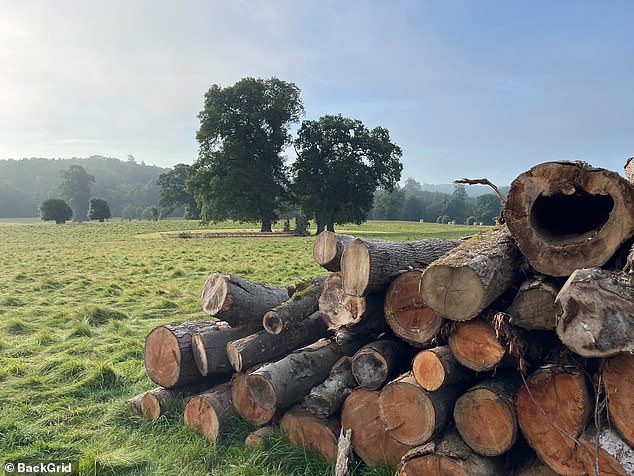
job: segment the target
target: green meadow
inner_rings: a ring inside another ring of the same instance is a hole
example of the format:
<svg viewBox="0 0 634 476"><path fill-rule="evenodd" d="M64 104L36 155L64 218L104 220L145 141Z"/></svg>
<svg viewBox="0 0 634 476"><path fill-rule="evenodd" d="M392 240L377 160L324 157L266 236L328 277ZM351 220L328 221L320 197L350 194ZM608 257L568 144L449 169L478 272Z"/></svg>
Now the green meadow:
<svg viewBox="0 0 634 476"><path fill-rule="evenodd" d="M204 281L211 272L229 273L273 284L288 284L323 273L312 260L313 237L173 239L161 238L161 231L197 231L213 229L256 230L258 225L227 222L201 227L196 221L181 221L92 223L57 225L46 223L0 223L0 463L21 461L68 460L78 462L81 474L116 475L325 475L333 469L305 449L290 447L282 437L272 438L262 450L244 450L243 439L253 428L237 420L217 444L211 444L195 432L184 427L181 413L174 411L153 423L128 415L122 404L127 398L156 386L146 377L143 362L143 344L146 333L159 324L204 318L198 300ZM372 221L359 226L345 226L337 231L361 236L397 240L466 236L482 228L421 223ZM390 468L369 469L359 464L354 473L360 475L391 475Z"/></svg>

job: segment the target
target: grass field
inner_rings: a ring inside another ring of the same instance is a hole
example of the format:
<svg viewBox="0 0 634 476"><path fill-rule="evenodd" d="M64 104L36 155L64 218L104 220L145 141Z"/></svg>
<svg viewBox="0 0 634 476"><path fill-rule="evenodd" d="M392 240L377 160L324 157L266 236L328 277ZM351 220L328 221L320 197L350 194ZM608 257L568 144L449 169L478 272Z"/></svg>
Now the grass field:
<svg viewBox="0 0 634 476"><path fill-rule="evenodd" d="M242 444L250 426L239 422L214 446L182 425L182 415L176 411L152 423L125 414L123 400L155 386L144 373L143 342L148 331L159 324L202 318L198 296L208 274L215 271L282 285L323 273L312 260L312 238L283 238L163 239L161 231L201 231L197 222L181 221L65 224L0 223L0 455L1 463L12 461L72 460L78 462L82 474L140 475L145 474L186 475L322 475L331 473L331 468L308 452L288 446L281 437L272 439L263 450L245 451ZM419 239L429 237L458 237L479 231L477 227L377 221L358 226L346 226L337 231L363 236L399 240ZM222 223L204 228L254 230L257 225ZM356 475L392 475L391 469L370 469L359 466Z"/></svg>

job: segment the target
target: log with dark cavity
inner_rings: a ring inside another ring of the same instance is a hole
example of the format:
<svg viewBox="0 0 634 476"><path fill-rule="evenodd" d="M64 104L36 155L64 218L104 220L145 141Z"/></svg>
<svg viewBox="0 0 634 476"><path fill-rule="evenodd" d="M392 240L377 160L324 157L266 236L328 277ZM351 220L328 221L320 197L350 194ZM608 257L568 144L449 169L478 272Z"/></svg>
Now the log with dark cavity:
<svg viewBox="0 0 634 476"><path fill-rule="evenodd" d="M419 385L409 371L389 383L381 390L379 397L379 406L380 418L385 428L393 438L402 443L411 446L422 445L441 433L451 419L453 407L457 399L464 390L464 386L460 385L448 386L434 392L428 392Z"/></svg>
<svg viewBox="0 0 634 476"><path fill-rule="evenodd" d="M406 242L397 242L378 240L362 240L357 238L345 246L341 262L341 272L343 280L344 293L355 296L364 296L369 293L384 289L397 275L410 268L423 268L459 244L459 240L440 239L436 238Z"/></svg>
<svg viewBox="0 0 634 476"><path fill-rule="evenodd" d="M192 335L192 348L195 361L199 372L203 375L208 375L226 372L233 372L233 368L229 359L226 348L228 343L258 332L260 328L252 325L242 326L234 328L228 326L227 323L226 327L205 329L204 331L197 332Z"/></svg>
<svg viewBox="0 0 634 476"><path fill-rule="evenodd" d="M427 391L435 391L448 385L472 380L476 377L476 373L458 362L448 345L446 345L420 351L415 357L412 363L412 373L417 382Z"/></svg>
<svg viewBox="0 0 634 476"><path fill-rule="evenodd" d="M280 429L288 438L291 443L298 446L304 446L312 449L318 453L327 461L334 464L336 462L338 439L340 428L339 418L334 416L325 419L317 418L308 410L299 406L295 406L285 413L280 422Z"/></svg>
<svg viewBox="0 0 634 476"><path fill-rule="evenodd" d="M324 283L326 276L320 276L300 283L295 289L291 298L265 313L263 317L262 324L265 330L271 334L279 334L290 327L310 316L319 309L319 298L323 289Z"/></svg>
<svg viewBox="0 0 634 476"><path fill-rule="evenodd" d="M504 476L508 474L499 458L486 457L476 453L462 441L455 429L448 429L439 441L431 442L413 449L403 457L403 462L398 476Z"/></svg>
<svg viewBox="0 0 634 476"><path fill-rule="evenodd" d="M352 372L352 358L345 356L339 359L333 366L328 377L324 382L311 389L310 393L304 398L304 406L318 418L326 418L339 411L345 399L357 385L357 383Z"/></svg>
<svg viewBox="0 0 634 476"><path fill-rule="evenodd" d="M275 362L264 365L246 377L247 384L255 401L264 408L285 408L301 401L310 391L314 387L322 382L327 378L334 363L345 355L349 355L362 346L363 342L346 344L341 346L331 339L324 339L298 350Z"/></svg>
<svg viewBox="0 0 634 476"><path fill-rule="evenodd" d="M195 333L216 330L226 325L215 321L193 321L176 324L169 324L160 326L152 330L146 338L144 349L144 360L147 373L151 380L162 387L169 388L181 386L206 378L198 371L192 349L192 337Z"/></svg>
<svg viewBox="0 0 634 476"><path fill-rule="evenodd" d="M387 289L385 296L384 307L385 319L395 335L412 345L420 347L428 344L433 338L442 325L444 320L438 313L426 305L420 294L420 281L422 274L422 270L409 270L397 276Z"/></svg>
<svg viewBox="0 0 634 476"><path fill-rule="evenodd" d="M184 410L184 421L187 426L199 430L210 442L215 442L222 431L226 429L235 413L234 408L231 403L230 392L231 394L231 384L227 382L216 387L206 392L197 395L189 399Z"/></svg>
<svg viewBox="0 0 634 476"><path fill-rule="evenodd" d="M232 326L249 325L261 325L263 315L291 297L292 289L289 293L289 288L278 286L271 286L261 283L254 282L232 275L223 275L219 273L214 273L209 276L204 285L201 298L203 311L209 315L214 316L227 322Z"/></svg>
<svg viewBox="0 0 634 476"><path fill-rule="evenodd" d="M369 343L365 345L355 353L352 359L352 372L359 386L372 390L379 389L391 377L399 372L402 361L410 361L406 356L410 354L409 346L396 337L389 336Z"/></svg>
<svg viewBox="0 0 634 476"><path fill-rule="evenodd" d="M341 425L344 430L352 430L351 438L354 451L368 466L377 466L383 464L397 466L401 458L411 447L403 444L392 438L381 422L379 414L379 391L374 391L361 388L356 388L345 400L341 413Z"/></svg>
<svg viewBox="0 0 634 476"><path fill-rule="evenodd" d="M456 427L463 441L471 447L476 453L486 456L498 456L508 451L516 441L518 434L518 427L514 403L515 396L522 382L518 373L507 373L503 375L497 374L492 378L479 382L458 398L453 411L453 415Z"/></svg>
<svg viewBox="0 0 634 476"><path fill-rule="evenodd" d="M507 225L527 260L538 272L551 276L567 277L577 269L601 266L609 260L624 242L630 239L634 233L634 185L618 174L601 168L594 168L583 162L556 161L539 164L516 178L511 185L503 213Z"/></svg>
<svg viewBox="0 0 634 476"><path fill-rule="evenodd" d="M519 278L521 266L521 256L513 239L507 228L502 225L473 236L435 261L423 271L420 286L420 293L425 304L441 315L451 320L462 321L474 318L499 297Z"/></svg>
<svg viewBox="0 0 634 476"><path fill-rule="evenodd" d="M340 271L340 262L344 247L348 243L356 238L352 236L328 231L324 231L316 237L313 248L313 257L318 264L327 270L333 272Z"/></svg>
<svg viewBox="0 0 634 476"><path fill-rule="evenodd" d="M311 316L288 327L279 334L270 334L263 330L226 344L226 350L230 363L237 372L259 363L272 361L276 358L308 344L316 341L330 334L318 310L311 315Z"/></svg>
<svg viewBox="0 0 634 476"><path fill-rule="evenodd" d="M556 298L558 317L557 334L563 343L576 353L586 357L607 357L618 353L634 351L634 286L620 274L597 268L575 270L564 285Z"/></svg>

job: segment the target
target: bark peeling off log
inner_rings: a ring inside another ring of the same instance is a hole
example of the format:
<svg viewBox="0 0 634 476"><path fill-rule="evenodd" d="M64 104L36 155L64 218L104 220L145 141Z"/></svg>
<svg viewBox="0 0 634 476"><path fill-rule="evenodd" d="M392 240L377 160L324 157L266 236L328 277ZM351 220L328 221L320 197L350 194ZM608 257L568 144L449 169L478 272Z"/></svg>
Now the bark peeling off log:
<svg viewBox="0 0 634 476"><path fill-rule="evenodd" d="M634 234L634 186L617 173L598 168L594 168L585 163L560 161L540 164L519 176L512 182L503 214L510 231L517 238L518 245L530 263L538 272L551 276L568 276L576 269L604 265L620 246Z"/></svg>

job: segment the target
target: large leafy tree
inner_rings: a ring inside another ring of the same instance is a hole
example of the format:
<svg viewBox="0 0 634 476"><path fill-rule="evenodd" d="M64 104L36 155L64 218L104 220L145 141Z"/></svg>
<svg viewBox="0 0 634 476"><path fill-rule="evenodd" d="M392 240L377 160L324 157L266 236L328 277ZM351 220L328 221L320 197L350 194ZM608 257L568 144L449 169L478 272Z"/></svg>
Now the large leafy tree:
<svg viewBox="0 0 634 476"><path fill-rule="evenodd" d="M92 198L89 203L88 218L91 220L98 220L99 222L103 222L107 219L111 218L112 216L109 206L106 200L97 198Z"/></svg>
<svg viewBox="0 0 634 476"><path fill-rule="evenodd" d="M187 186L193 192L201 211L201 218L207 222L230 218L247 221L262 221L261 231L271 231L271 224L278 218L276 210L287 191L287 179L282 152L291 139L289 132L290 125L298 120L303 111L299 88L295 84L282 81L276 78L264 79L244 78L232 86L223 88L214 84L205 95L204 109L199 113L200 125L197 135L199 146L199 157L190 170Z"/></svg>
<svg viewBox="0 0 634 476"><path fill-rule="evenodd" d="M58 198L51 198L42 202L39 207L40 216L43 221L50 221L54 220L57 224L63 224L73 216L73 211L69 205L62 199Z"/></svg>
<svg viewBox="0 0 634 476"><path fill-rule="evenodd" d="M95 181L95 177L87 173L83 166L79 165L71 165L68 170L61 170L62 181L59 187L60 195L69 203L76 221L86 221L88 212L90 196L90 187Z"/></svg>
<svg viewBox="0 0 634 476"><path fill-rule="evenodd" d="M162 217L166 217L172 213L174 209L180 206L184 207L184 217L187 219L200 219L200 213L193 194L186 188L186 184L188 173L190 166L185 164L177 164L173 169L167 172L163 173L158 177L157 182L160 188L158 193L159 201L160 213Z"/></svg>
<svg viewBox="0 0 634 476"><path fill-rule="evenodd" d="M475 198L475 208L474 213L478 221L480 221L488 225L495 224L495 220L499 215L502 208L502 203L499 197L493 194L484 194Z"/></svg>
<svg viewBox="0 0 634 476"><path fill-rule="evenodd" d="M402 152L398 146L391 142L388 129L379 127L369 130L362 122L337 115L326 115L315 121L304 121L299 130L295 145L298 157L292 168L294 176L294 191L303 210L314 214L318 233L326 229L333 231L335 224L352 222L359 223L365 220L372 206L374 193L377 187L381 187L388 192L392 191L400 178L402 167L400 160Z"/></svg>

